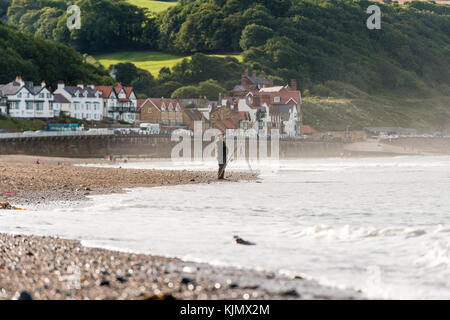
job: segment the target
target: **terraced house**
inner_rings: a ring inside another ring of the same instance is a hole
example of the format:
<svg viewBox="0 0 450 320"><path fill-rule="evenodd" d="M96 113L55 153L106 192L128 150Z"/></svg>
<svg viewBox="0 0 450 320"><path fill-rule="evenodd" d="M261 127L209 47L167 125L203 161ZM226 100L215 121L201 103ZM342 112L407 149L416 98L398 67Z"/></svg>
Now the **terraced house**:
<svg viewBox="0 0 450 320"><path fill-rule="evenodd" d="M14 81L4 85L0 85L0 112L11 117L29 119L49 119L54 117L53 106L53 95L47 88L45 82L42 82L40 86L36 86L31 82L24 82L21 77L17 77Z"/></svg>
<svg viewBox="0 0 450 320"><path fill-rule="evenodd" d="M96 88L92 85L85 87L84 85L72 86L66 86L63 82L58 83L58 89L54 93L62 96L71 103L63 103L60 111L76 119L92 121L99 121L103 119L103 103L102 92L94 89Z"/></svg>

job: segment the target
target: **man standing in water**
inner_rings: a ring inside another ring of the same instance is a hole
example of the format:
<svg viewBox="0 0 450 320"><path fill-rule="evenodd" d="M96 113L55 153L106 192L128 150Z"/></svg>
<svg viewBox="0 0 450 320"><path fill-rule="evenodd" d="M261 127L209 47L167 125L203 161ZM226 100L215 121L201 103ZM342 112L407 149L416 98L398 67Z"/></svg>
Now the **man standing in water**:
<svg viewBox="0 0 450 320"><path fill-rule="evenodd" d="M217 143L217 159L219 164L218 179L220 180L224 180L225 178L225 171L227 164L228 149L225 142L224 137L223 135L220 135L218 140Z"/></svg>

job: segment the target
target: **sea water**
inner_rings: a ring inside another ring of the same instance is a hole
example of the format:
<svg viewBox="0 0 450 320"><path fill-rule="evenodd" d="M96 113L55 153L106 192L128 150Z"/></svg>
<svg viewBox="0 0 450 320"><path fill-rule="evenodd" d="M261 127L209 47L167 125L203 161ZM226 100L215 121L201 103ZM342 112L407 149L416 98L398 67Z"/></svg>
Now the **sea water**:
<svg viewBox="0 0 450 320"><path fill-rule="evenodd" d="M360 290L369 298L420 299L450 299L450 157L399 157L395 158L331 159L314 159L281 161L278 170L263 170L260 181L232 183L221 183L133 189L129 193L97 196L86 206L19 212L0 212L0 232L57 236L81 240L86 245L135 252L177 257L188 260L301 275L330 286ZM141 163L120 164L124 167L145 168L213 169L214 165L186 165L182 167L163 161L149 161ZM234 234L257 244L254 246L241 246L231 243ZM243 165L239 170L257 170L249 166Z"/></svg>

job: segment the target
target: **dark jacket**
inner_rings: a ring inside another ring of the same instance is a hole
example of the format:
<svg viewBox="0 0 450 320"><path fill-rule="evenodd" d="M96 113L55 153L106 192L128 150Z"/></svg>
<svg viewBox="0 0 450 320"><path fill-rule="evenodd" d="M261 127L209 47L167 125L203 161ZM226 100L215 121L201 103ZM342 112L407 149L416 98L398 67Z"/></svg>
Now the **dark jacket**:
<svg viewBox="0 0 450 320"><path fill-rule="evenodd" d="M217 143L217 159L220 165L221 164L226 164L228 159L228 149L224 140L219 140Z"/></svg>

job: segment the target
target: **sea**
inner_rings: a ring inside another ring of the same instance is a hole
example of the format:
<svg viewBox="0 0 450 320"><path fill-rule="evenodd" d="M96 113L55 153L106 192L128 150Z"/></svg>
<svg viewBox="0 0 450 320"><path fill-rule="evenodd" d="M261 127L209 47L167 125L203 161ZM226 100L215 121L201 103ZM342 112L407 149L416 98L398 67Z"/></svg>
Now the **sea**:
<svg viewBox="0 0 450 320"><path fill-rule="evenodd" d="M365 297L372 299L450 299L450 157L412 157L299 159L295 160L282 160L275 166L251 163L230 163L230 170L259 172L261 177L257 181L137 188L121 194L91 196L91 201L83 205L39 209L22 212L0 211L0 233L45 235L80 240L84 245L124 251L180 258L189 261L256 270L267 270L286 275L299 275L336 288L360 290ZM216 170L216 163L173 163L168 160L149 160L140 162L115 164L123 168L144 168L190 170ZM257 245L251 246L235 245L231 239L236 235Z"/></svg>

